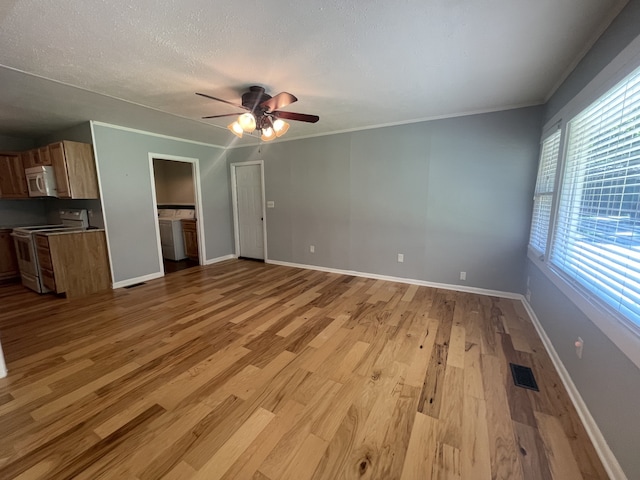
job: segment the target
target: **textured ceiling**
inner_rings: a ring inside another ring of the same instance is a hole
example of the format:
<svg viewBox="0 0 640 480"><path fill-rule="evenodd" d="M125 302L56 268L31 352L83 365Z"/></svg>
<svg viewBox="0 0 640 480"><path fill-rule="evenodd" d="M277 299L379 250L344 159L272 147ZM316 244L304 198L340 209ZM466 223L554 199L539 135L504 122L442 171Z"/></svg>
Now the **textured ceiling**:
<svg viewBox="0 0 640 480"><path fill-rule="evenodd" d="M286 139L543 103L627 1L615 0L520 0L288 1L136 0L83 0L3 0L0 5L0 134L35 137L91 119L225 146L238 141L225 128L231 119L203 120L199 117L233 112L235 108L193 95L197 91L239 103L241 94L249 85L263 85L271 95L286 90L300 99L285 110L320 115L317 125L293 122ZM257 143L257 138L246 136L238 144Z"/></svg>

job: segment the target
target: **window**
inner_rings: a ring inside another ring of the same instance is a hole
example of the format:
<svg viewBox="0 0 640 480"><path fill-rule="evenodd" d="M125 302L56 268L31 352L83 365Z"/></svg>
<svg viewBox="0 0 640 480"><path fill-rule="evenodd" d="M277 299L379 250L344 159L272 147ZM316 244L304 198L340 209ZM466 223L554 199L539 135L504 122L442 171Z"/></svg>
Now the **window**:
<svg viewBox="0 0 640 480"><path fill-rule="evenodd" d="M551 263L591 293L640 327L640 68L622 82L569 122L567 150L559 196L557 216L551 251Z"/></svg>
<svg viewBox="0 0 640 480"><path fill-rule="evenodd" d="M534 202L530 238L529 242L532 247L542 254L546 252L553 197L560 143L561 131L557 130L554 134L549 137L543 142L541 152L537 180L534 195Z"/></svg>

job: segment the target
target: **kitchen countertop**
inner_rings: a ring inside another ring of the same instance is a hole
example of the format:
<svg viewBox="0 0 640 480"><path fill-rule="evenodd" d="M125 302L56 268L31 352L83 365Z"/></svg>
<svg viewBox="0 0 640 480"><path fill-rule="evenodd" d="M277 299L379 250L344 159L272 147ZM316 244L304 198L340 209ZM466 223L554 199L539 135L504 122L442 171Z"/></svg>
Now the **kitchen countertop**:
<svg viewBox="0 0 640 480"><path fill-rule="evenodd" d="M59 235L64 235L82 233L105 232L105 229L91 228L92 229L83 230L65 229L46 232L46 231L36 233L36 235L50 236Z"/></svg>
<svg viewBox="0 0 640 480"><path fill-rule="evenodd" d="M15 228L27 226L31 226L34 224L32 223L28 224L20 223L19 224L1 225L0 226L0 230L12 230Z"/></svg>

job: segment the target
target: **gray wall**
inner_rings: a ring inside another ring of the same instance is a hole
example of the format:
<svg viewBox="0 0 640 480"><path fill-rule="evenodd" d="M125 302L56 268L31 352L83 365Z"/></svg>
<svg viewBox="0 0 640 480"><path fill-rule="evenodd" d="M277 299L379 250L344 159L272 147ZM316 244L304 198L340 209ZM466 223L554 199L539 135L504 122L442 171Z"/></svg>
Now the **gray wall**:
<svg viewBox="0 0 640 480"><path fill-rule="evenodd" d="M530 277L531 305L572 378L591 413L629 479L640 478L640 457L638 453L638 444L640 437L640 416L638 412L638 400L640 396L640 370L580 311L544 275L536 266L529 262L528 273ZM621 13L548 103L546 107L545 118L550 118L556 113L597 75L599 71L635 38L640 34L640 1L632 0ZM578 334L586 342L582 360L577 359L573 344Z"/></svg>
<svg viewBox="0 0 640 480"><path fill-rule="evenodd" d="M194 182L193 178L192 165L189 163L165 160L154 159L154 175L156 191L156 197L158 205L164 204L183 205L195 205L195 200Z"/></svg>
<svg viewBox="0 0 640 480"><path fill-rule="evenodd" d="M157 212L153 210L152 183L148 153L153 153L198 158L200 162L203 219L207 260L234 253L228 173L223 149L94 124L94 137L98 168L101 182L103 207L107 221L107 232L113 269L114 282L126 281L159 272L159 257L157 247L156 224Z"/></svg>
<svg viewBox="0 0 640 480"><path fill-rule="evenodd" d="M48 220L45 200L41 199L28 199L12 200L0 199L0 227L10 227L30 225L39 225L48 223Z"/></svg>
<svg viewBox="0 0 640 480"><path fill-rule="evenodd" d="M268 259L512 292L523 292L523 274L539 142L541 108L528 108L448 119L266 145L228 150L229 163L260 159L265 161L266 198L275 202L275 208L267 210ZM460 271L467 271L467 282L459 280ZM397 263L397 253L404 253L404 263ZM309 252L309 245L315 245L315 254Z"/></svg>
<svg viewBox="0 0 640 480"><path fill-rule="evenodd" d="M596 74L612 61L614 57L640 34L640 0L629 0L628 4L615 19L573 71L549 100L545 106L544 123L550 119L567 103L589 83Z"/></svg>
<svg viewBox="0 0 640 480"><path fill-rule="evenodd" d="M559 291L535 265L529 263L528 274L530 279L531 305L599 428L629 479L640 478L640 459L638 455L638 444L640 432L640 422L638 412L638 400L640 396L640 371L563 293ZM574 344L578 335L585 341L582 359L576 357Z"/></svg>
<svg viewBox="0 0 640 480"><path fill-rule="evenodd" d="M15 137L3 135L0 135L0 151L21 151L28 150L34 147L35 143L33 139L21 137Z"/></svg>
<svg viewBox="0 0 640 480"><path fill-rule="evenodd" d="M89 227L104 228L104 218L103 220L101 201L98 199L85 199L79 200L67 199L47 198L45 201L45 206L47 214L47 223L53 223L51 224L61 223L59 212L63 209L85 209L88 211L89 223Z"/></svg>
<svg viewBox="0 0 640 480"><path fill-rule="evenodd" d="M36 139L36 146L45 146L49 144L65 140L93 144L92 139L90 123L88 122L84 122L77 125L40 138Z"/></svg>

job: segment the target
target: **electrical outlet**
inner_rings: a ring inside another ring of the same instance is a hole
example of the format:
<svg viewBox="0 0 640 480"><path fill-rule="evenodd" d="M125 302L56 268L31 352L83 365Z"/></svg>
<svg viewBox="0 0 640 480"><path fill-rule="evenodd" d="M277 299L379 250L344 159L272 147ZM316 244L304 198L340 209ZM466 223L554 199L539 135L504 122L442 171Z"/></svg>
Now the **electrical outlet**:
<svg viewBox="0 0 640 480"><path fill-rule="evenodd" d="M315 247L314 245L310 245L309 249L310 253L315 253Z"/></svg>
<svg viewBox="0 0 640 480"><path fill-rule="evenodd" d="M576 349L576 354L579 359L582 359L582 355L583 351L584 343L583 339L579 336L574 344Z"/></svg>
<svg viewBox="0 0 640 480"><path fill-rule="evenodd" d="M526 291L525 297L528 303L529 302L531 301L531 292L528 288Z"/></svg>
<svg viewBox="0 0 640 480"><path fill-rule="evenodd" d="M275 208L275 202L273 201L267 201L267 208Z"/></svg>
<svg viewBox="0 0 640 480"><path fill-rule="evenodd" d="M466 272L462 271L460 273L460 280L466 280Z"/></svg>
<svg viewBox="0 0 640 480"><path fill-rule="evenodd" d="M404 262L404 255L402 253L398 253L397 256L397 262L402 263Z"/></svg>

